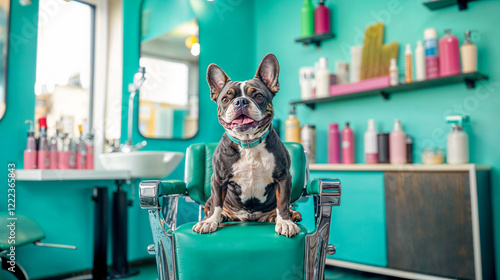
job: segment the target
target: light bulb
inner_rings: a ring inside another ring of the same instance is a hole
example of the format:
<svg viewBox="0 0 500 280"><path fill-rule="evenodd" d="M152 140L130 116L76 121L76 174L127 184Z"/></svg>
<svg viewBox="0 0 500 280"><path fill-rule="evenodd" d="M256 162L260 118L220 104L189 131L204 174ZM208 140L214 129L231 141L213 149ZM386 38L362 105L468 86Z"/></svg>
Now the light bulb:
<svg viewBox="0 0 500 280"><path fill-rule="evenodd" d="M200 53L200 44L198 43L194 43L191 48L191 54L194 56L198 56Z"/></svg>

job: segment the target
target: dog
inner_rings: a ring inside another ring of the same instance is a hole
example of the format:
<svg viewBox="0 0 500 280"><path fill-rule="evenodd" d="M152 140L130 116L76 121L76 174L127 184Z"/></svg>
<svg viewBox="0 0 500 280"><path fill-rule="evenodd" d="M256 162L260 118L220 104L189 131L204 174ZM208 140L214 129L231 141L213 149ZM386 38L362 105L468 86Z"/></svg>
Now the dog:
<svg viewBox="0 0 500 280"><path fill-rule="evenodd" d="M291 157L272 126L272 121L274 114L272 101L279 89L279 64L274 54L267 54L262 60L253 79L244 81L232 81L221 68L214 64L209 65L207 72L207 81L210 88L211 99L216 102L218 109L218 121L224 127L225 132L214 152L212 161L213 173L211 180L211 195L204 206L205 218L193 226L193 231L201 233L210 233L216 231L222 222L239 221L276 222L275 230L278 234L293 238L300 230L295 222L301 221L301 214L290 209L290 201L292 184L289 170Z"/></svg>

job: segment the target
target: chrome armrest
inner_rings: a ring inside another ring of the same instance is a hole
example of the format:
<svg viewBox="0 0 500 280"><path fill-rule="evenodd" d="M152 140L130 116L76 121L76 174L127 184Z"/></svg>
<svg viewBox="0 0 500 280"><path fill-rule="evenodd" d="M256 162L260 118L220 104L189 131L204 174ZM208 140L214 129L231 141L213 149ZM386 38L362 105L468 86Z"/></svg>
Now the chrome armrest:
<svg viewBox="0 0 500 280"><path fill-rule="evenodd" d="M332 213L332 206L340 206L341 188L341 182L337 179L320 179L320 193L313 195L315 218L315 230L312 234L306 235L305 246L305 260L304 279L309 280L319 280L323 279L326 254L330 255L335 253L335 247L328 244Z"/></svg>
<svg viewBox="0 0 500 280"><path fill-rule="evenodd" d="M154 243L155 244L149 245L147 249L150 254L155 254L157 267L158 277L159 280L175 280L176 276L174 240L172 232L176 227L177 205L179 195L169 195L163 202L164 205L160 205L160 198L165 196L159 194L161 181L144 181L139 184L139 200L141 208L148 210L149 217ZM162 220L161 216L161 210L162 206L168 208ZM165 224L169 228L165 231Z"/></svg>

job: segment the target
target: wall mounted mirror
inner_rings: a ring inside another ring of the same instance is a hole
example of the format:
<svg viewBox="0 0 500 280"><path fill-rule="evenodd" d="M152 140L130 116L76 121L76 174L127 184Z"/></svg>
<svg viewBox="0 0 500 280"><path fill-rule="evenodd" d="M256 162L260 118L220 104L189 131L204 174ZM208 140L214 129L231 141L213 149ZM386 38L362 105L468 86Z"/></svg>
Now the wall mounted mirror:
<svg viewBox="0 0 500 280"><path fill-rule="evenodd" d="M82 1L39 0L39 9L36 76L35 89L36 100L35 107L35 122L36 128L39 132L38 121L42 116L47 116L47 131L49 136L56 135L56 132L67 134L73 137L80 137L81 132L86 133L92 126L92 117L94 78L94 62L95 20L95 6ZM51 11L55 10L48 19L44 16L47 11Z"/></svg>
<svg viewBox="0 0 500 280"><path fill-rule="evenodd" d="M10 0L0 0L0 119L4 116L6 108L6 92L7 72L8 50L9 25L10 9Z"/></svg>
<svg viewBox="0 0 500 280"><path fill-rule="evenodd" d="M143 136L151 138L184 139L193 137L198 132L198 95L199 73L199 57L200 51L198 23L189 1L181 0L168 1L160 0L143 0L141 12L140 66L146 68L146 79L140 91L139 98L139 131Z"/></svg>

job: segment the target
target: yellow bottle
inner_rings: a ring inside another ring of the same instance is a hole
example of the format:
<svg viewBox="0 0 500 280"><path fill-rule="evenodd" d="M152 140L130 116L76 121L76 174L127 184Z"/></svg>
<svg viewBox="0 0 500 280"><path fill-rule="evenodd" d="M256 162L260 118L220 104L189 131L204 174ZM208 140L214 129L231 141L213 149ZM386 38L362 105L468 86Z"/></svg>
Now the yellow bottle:
<svg viewBox="0 0 500 280"><path fill-rule="evenodd" d="M295 142L300 143L300 125L299 121L296 116L295 110L295 106L291 106L290 114L288 118L285 123L285 142Z"/></svg>

